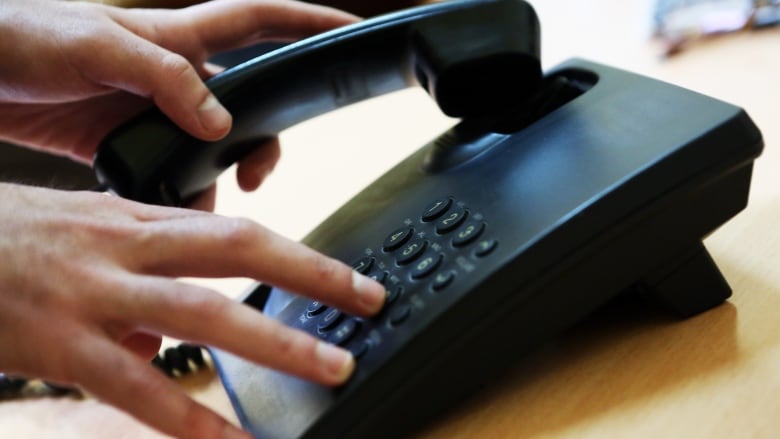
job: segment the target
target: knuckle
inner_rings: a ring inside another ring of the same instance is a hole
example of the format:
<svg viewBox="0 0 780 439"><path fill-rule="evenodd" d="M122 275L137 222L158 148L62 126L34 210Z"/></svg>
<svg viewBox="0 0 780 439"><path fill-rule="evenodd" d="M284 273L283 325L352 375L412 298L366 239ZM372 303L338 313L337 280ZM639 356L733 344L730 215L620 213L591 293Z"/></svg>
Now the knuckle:
<svg viewBox="0 0 780 439"><path fill-rule="evenodd" d="M185 288L178 289L170 298L171 302L170 307L173 309L186 309L191 316L207 327L213 324L220 324L229 312L230 307L234 306L234 303L228 299L215 292L202 290L197 288Z"/></svg>
<svg viewBox="0 0 780 439"><path fill-rule="evenodd" d="M221 226L221 238L226 246L230 248L242 249L247 248L254 247L261 238L257 225L249 219L243 218L225 218Z"/></svg>
<svg viewBox="0 0 780 439"><path fill-rule="evenodd" d="M171 81L178 82L186 79L192 69L192 67L188 60L181 55L176 53L168 52L159 60L159 67L161 72L161 76L166 82Z"/></svg>
<svg viewBox="0 0 780 439"><path fill-rule="evenodd" d="M313 256L309 264L317 282L329 285L336 283L341 284L346 284L348 277L345 275L349 273L347 269L340 263L333 259L318 254Z"/></svg>

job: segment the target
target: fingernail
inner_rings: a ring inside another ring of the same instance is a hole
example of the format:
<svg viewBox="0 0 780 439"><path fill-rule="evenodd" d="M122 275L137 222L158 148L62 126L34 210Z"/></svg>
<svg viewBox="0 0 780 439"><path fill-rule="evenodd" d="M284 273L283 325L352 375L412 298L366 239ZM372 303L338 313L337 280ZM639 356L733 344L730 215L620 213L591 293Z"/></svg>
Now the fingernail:
<svg viewBox="0 0 780 439"><path fill-rule="evenodd" d="M232 425L228 424L225 428L222 435L222 439L251 439L251 436L247 433L237 428Z"/></svg>
<svg viewBox="0 0 780 439"><path fill-rule="evenodd" d="M213 94L209 94L199 107L198 112L199 120L206 130L213 132L221 132L230 127L232 117L230 114L220 103Z"/></svg>
<svg viewBox="0 0 780 439"><path fill-rule="evenodd" d="M349 352L330 344L319 341L316 348L316 355L321 364L324 365L329 374L339 382L345 381L349 376L354 368L354 358Z"/></svg>
<svg viewBox="0 0 780 439"><path fill-rule="evenodd" d="M358 297L358 301L371 313L379 311L383 305L386 295L385 288L377 282L353 270L352 277L353 288Z"/></svg>

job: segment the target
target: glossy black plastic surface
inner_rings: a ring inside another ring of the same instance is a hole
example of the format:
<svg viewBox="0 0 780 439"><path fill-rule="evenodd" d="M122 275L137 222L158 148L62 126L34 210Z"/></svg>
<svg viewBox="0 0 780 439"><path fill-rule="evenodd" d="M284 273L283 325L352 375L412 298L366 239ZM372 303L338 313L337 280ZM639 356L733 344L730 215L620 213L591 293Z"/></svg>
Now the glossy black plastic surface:
<svg viewBox="0 0 780 439"><path fill-rule="evenodd" d="M226 138L216 142L204 142L187 135L158 110L150 110L112 132L101 144L93 164L99 180L120 196L154 204L181 205L212 184L220 173L268 138L299 122L349 104L396 90L419 84L430 93L444 113L456 117L471 117L511 105L535 90L541 77L539 57L539 25L533 9L521 0L457 0L428 5L378 17L294 43L230 69L206 82L234 118L233 130Z"/></svg>
<svg viewBox="0 0 780 439"><path fill-rule="evenodd" d="M497 376L496 371L578 321L622 291L633 290L654 297L684 317L721 304L732 292L702 244L702 239L746 206L753 161L762 151L761 134L740 108L672 85L583 60L571 60L547 74L547 83L562 78L579 89L563 104L549 106L547 111L529 117L525 102L488 118L468 120L417 151L344 205L305 239L306 244L348 263L371 257L371 268L387 272L387 289L405 288L379 317L366 320L344 345L361 355L354 378L341 389L329 389L253 365L219 350L213 352L218 369L243 425L259 438L404 437L408 431ZM448 233L465 234L466 220L454 232L436 232L436 220L421 219L432 201L452 199L443 219L460 209L485 225L477 241L454 247ZM311 301L272 290L265 311L291 326L314 332L318 317L306 314ZM399 252L414 239L421 239L442 256L430 276L414 279L416 263L398 264ZM397 249L381 249L403 227L412 227L417 234ZM247 296L247 303L259 305L269 292L265 286ZM434 283L440 273L455 275L446 286L437 290ZM368 350L360 351L362 341L369 341Z"/></svg>

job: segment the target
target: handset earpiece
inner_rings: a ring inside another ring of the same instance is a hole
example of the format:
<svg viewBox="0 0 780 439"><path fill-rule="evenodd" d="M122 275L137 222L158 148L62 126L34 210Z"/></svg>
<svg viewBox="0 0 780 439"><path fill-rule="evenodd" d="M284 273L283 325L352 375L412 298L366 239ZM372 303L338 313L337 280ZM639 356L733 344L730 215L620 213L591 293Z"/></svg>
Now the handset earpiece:
<svg viewBox="0 0 780 439"><path fill-rule="evenodd" d="M538 20L532 8L522 0L455 0L405 10L374 18L299 41L234 67L208 80L206 84L233 116L233 129L224 139L214 142L201 141L185 133L156 108L148 110L111 132L100 145L93 160L98 180L119 196L151 204L183 205L214 182L223 171L267 139L302 121L356 102L415 85L424 87L446 115L465 118L478 115L511 105L531 94L541 78Z"/></svg>

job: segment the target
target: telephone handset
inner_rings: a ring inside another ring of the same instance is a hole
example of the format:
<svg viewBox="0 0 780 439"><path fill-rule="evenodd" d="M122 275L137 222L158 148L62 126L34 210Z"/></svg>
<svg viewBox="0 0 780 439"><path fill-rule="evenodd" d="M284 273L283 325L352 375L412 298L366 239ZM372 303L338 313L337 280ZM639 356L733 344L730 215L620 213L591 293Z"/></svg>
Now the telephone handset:
<svg viewBox="0 0 780 439"><path fill-rule="evenodd" d="M520 0L463 0L406 11L356 27L359 39L384 44L371 35L401 28L410 33L419 62L407 63L387 88L374 81L367 95L397 86L399 76L426 85L444 110L454 101L464 120L392 168L334 213L303 240L308 246L351 264L353 268L385 284L389 295L380 315L367 319L351 316L334 307L261 284L252 286L242 301L285 323L352 351L358 361L354 375L342 388L330 389L271 370L216 349L211 354L242 425L257 438L321 438L402 437L458 400L495 380L520 357L620 294L638 294L658 301L684 317L718 306L732 294L729 286L701 241L747 205L753 163L764 147L760 132L741 108L666 83L580 59L570 60L536 77L537 29L532 9ZM122 127L106 146L102 170L118 192L155 202L177 201L195 192L227 162L214 161L234 146L193 143L153 114ZM236 99L241 128L253 136L336 106L334 88L301 79L304 92L285 91L265 96L243 91ZM298 59L293 46L285 56L272 54L234 69L212 84L230 90L229 78L251 83L248 72L266 72L261 63L316 58L344 40L360 48L339 54L339 63L385 72L374 51L338 31L297 46L307 57ZM492 51L491 62L476 62L461 69L448 65L450 45L429 36L456 31L464 26L475 32L474 53L467 38L457 41L454 58L472 60ZM449 73L492 92L461 95L460 85L442 88L441 80ZM499 37L485 50L480 35L494 33L518 39L508 44ZM346 70L346 84L364 84L358 71ZM171 197L160 187L172 184L184 197ZM290 61L282 70L292 78L299 74ZM349 64L349 54L367 58L365 63ZM147 142L156 141L150 151L143 151ZM514 90L503 100L500 90ZM420 31L417 22L432 25Z"/></svg>
<svg viewBox="0 0 780 439"><path fill-rule="evenodd" d="M371 19L294 43L230 69L207 81L207 85L234 117L233 129L227 137L217 142L205 142L187 135L157 109L142 114L133 121L116 129L101 144L93 161L98 181L120 196L154 204L182 205L212 184L219 174L266 139L299 122L355 102L418 84L427 90L445 114L455 117L470 117L504 108L524 99L536 89L541 76L539 57L539 27L533 9L522 1L490 0L456 0L411 9ZM485 31L485 23L490 23L490 32Z"/></svg>

